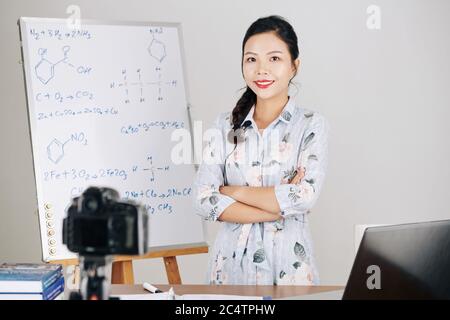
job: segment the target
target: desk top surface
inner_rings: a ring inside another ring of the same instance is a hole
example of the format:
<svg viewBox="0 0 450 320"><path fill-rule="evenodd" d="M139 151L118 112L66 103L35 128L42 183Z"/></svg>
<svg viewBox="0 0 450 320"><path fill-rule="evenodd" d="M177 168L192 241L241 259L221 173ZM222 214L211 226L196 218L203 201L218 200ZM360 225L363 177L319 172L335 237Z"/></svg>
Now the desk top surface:
<svg viewBox="0 0 450 320"><path fill-rule="evenodd" d="M187 294L214 294L233 295L256 296L270 296L273 298L282 298L305 295L345 289L343 286L288 286L282 285L278 286L262 285L182 285L152 284L161 290L166 291L172 287L176 294L180 295ZM140 294L149 293L140 284L130 285L113 284L111 287L111 292L113 295L132 294Z"/></svg>

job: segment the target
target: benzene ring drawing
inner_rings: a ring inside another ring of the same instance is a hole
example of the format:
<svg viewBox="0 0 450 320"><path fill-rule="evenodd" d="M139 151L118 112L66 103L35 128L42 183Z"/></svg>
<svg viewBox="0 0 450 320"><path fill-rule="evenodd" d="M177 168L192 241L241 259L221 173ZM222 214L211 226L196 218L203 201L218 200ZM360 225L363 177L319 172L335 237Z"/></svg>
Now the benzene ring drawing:
<svg viewBox="0 0 450 320"><path fill-rule="evenodd" d="M153 39L148 48L148 51L150 55L161 63L164 59L166 56L166 51L165 44L160 41L153 38Z"/></svg>

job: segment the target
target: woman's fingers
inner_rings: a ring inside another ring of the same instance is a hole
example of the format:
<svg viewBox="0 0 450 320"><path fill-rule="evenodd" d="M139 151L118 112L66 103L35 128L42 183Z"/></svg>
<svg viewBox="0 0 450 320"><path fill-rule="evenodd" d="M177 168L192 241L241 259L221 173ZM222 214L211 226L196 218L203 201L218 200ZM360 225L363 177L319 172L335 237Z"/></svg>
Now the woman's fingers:
<svg viewBox="0 0 450 320"><path fill-rule="evenodd" d="M295 184L299 184L301 180L305 175L305 168L303 167L299 167L297 170L296 175L290 180L286 180L283 182L280 183L283 184L287 184L285 183Z"/></svg>
<svg viewBox="0 0 450 320"><path fill-rule="evenodd" d="M297 173L294 178L293 178L291 182L292 184L296 184L300 183L301 179L304 177L305 173L305 170L302 166L297 172Z"/></svg>
<svg viewBox="0 0 450 320"><path fill-rule="evenodd" d="M303 178L305 175L305 169L306 168L302 167L300 169L300 179L304 179Z"/></svg>

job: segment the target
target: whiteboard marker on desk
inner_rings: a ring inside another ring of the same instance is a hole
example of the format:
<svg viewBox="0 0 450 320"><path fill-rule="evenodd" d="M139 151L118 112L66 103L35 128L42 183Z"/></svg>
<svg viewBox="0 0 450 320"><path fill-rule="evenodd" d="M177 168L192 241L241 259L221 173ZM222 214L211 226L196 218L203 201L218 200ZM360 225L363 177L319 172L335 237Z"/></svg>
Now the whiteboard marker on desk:
<svg viewBox="0 0 450 320"><path fill-rule="evenodd" d="M164 292L150 284L145 282L144 284L143 282L143 285L144 289L145 289L151 292L152 293L160 293Z"/></svg>
<svg viewBox="0 0 450 320"><path fill-rule="evenodd" d="M173 288L174 287L171 287L168 292L168 299L166 300L175 300L175 294Z"/></svg>

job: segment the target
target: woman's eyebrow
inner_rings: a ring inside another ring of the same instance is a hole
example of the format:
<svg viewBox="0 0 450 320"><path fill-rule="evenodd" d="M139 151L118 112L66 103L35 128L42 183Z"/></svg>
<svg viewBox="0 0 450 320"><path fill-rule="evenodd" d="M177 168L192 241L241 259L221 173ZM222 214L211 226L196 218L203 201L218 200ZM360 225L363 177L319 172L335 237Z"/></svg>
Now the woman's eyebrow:
<svg viewBox="0 0 450 320"><path fill-rule="evenodd" d="M276 53L283 54L283 52L278 50L274 50L276 51L271 51L266 54L267 55L273 54ZM245 55L258 55L257 53L251 52L249 51L244 54Z"/></svg>
<svg viewBox="0 0 450 320"><path fill-rule="evenodd" d="M277 51L272 51L267 53L267 55L273 54L276 53L283 54L283 52L281 51L275 50Z"/></svg>

